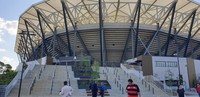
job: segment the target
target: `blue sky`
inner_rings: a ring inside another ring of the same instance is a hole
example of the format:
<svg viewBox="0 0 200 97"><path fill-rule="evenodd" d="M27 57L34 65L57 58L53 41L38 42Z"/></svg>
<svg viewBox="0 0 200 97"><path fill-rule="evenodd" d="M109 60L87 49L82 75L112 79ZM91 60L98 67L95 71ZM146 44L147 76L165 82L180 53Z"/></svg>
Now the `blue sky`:
<svg viewBox="0 0 200 97"><path fill-rule="evenodd" d="M0 61L2 61L6 63L11 64L15 69L19 62L18 61L17 55L14 51L15 41L16 39L17 27L19 16L25 11L32 5L38 2L43 1L41 0L0 0ZM197 0L195 1L200 2L200 0Z"/></svg>

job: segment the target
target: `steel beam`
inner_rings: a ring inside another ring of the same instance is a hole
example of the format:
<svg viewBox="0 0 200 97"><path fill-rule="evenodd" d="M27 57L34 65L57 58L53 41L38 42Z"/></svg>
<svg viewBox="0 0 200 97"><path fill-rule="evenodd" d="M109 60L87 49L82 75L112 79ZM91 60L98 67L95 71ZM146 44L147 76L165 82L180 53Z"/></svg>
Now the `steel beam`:
<svg viewBox="0 0 200 97"><path fill-rule="evenodd" d="M134 48L135 50L134 41L134 27L135 21L138 11L139 1L141 0L138 0L137 3L137 4L134 9L134 13L135 11L134 16L132 21L131 19L131 24L130 28L131 34L131 39L132 45L131 43L132 50L131 48L132 52L132 58L136 57L135 56L135 53Z"/></svg>
<svg viewBox="0 0 200 97"><path fill-rule="evenodd" d="M195 10L193 14L190 26L189 31L188 37L186 43L184 54L184 57L186 57L188 46L191 38L191 34L193 26L196 13L197 10Z"/></svg>
<svg viewBox="0 0 200 97"><path fill-rule="evenodd" d="M188 17L181 27L179 29L175 34L177 34L178 36L178 34L184 26L192 16L195 10L188 16ZM164 44L161 49L161 51L163 51L167 44ZM173 41L170 39L169 42L169 44Z"/></svg>
<svg viewBox="0 0 200 97"><path fill-rule="evenodd" d="M46 46L45 35L43 31L43 27L41 22L40 13L37 9L36 12L37 10L37 14L39 22L40 30L42 34L42 38L44 46L45 52L45 53L48 57L47 47ZM43 52L42 51L42 53L43 53Z"/></svg>
<svg viewBox="0 0 200 97"><path fill-rule="evenodd" d="M169 31L166 44L165 52L165 56L167 56L167 55L169 44L170 39L171 35L171 31L173 23L174 16L176 7L176 2L173 7L173 11L172 12L170 24L169 29Z"/></svg>
<svg viewBox="0 0 200 97"><path fill-rule="evenodd" d="M36 60L36 57L34 48L32 43L32 39L31 39L29 30L28 25L26 21L24 21L26 26L27 34L27 35L29 39L32 50L32 53L35 60Z"/></svg>
<svg viewBox="0 0 200 97"><path fill-rule="evenodd" d="M22 32L22 37L24 41L25 47L24 48L26 49L27 59L25 60L28 60L30 56L30 54L28 50L27 39L28 38L27 36L25 40L25 35L23 34L25 34L23 30Z"/></svg>
<svg viewBox="0 0 200 97"><path fill-rule="evenodd" d="M127 36L125 45L123 51L121 58L120 64L121 63L124 61L124 55L125 55L128 44L131 37L131 31L129 31L128 36Z"/></svg>
<svg viewBox="0 0 200 97"><path fill-rule="evenodd" d="M75 29L75 25L74 22L73 22L71 17L65 4L63 0L62 2L61 0L63 8L68 16L69 19L72 25L73 29ZM80 36L80 37L78 37L81 42L83 44L81 44L83 47L86 52L87 50L87 54L90 55L89 51L86 46L80 35L79 34L77 30L76 34L77 32L77 36Z"/></svg>
<svg viewBox="0 0 200 97"><path fill-rule="evenodd" d="M36 29L26 20L24 18L24 22L25 20L26 22L29 26L30 27L34 30L35 33L37 33L37 35L41 37L42 39L42 37Z"/></svg>
<svg viewBox="0 0 200 97"><path fill-rule="evenodd" d="M22 35L19 36L21 36L21 40L22 44L23 48L22 46L23 50L22 48L24 55L24 59L26 59L28 54L27 54L25 46L24 39Z"/></svg>
<svg viewBox="0 0 200 97"><path fill-rule="evenodd" d="M120 4L120 0L118 0L116 12L115 16L115 20L113 21L116 21L118 14Z"/></svg>
<svg viewBox="0 0 200 97"><path fill-rule="evenodd" d="M47 25L52 32L53 34L54 31L46 20L41 12L37 9L36 8L37 13Z"/></svg>
<svg viewBox="0 0 200 97"><path fill-rule="evenodd" d="M103 27L103 23L102 16L103 18L102 11L102 4L101 0L98 0L99 6L99 29L100 33L99 31L100 35L100 61L101 59L100 63L101 61L101 66L104 66L104 62L105 64L104 60L105 62L104 57L104 36Z"/></svg>
<svg viewBox="0 0 200 97"><path fill-rule="evenodd" d="M135 48L134 57L137 57L137 53L138 39L139 28L140 16L140 12L141 0L138 0L138 10L137 23L136 33L135 44Z"/></svg>
<svg viewBox="0 0 200 97"><path fill-rule="evenodd" d="M67 39L67 43L69 56L72 56L71 44L70 43L69 32L66 18L66 11L68 11L64 8L66 8L64 2L61 2L62 4L63 13L65 26L66 33Z"/></svg>
<svg viewBox="0 0 200 97"><path fill-rule="evenodd" d="M196 51L196 49L197 51L200 46L200 44L199 44L193 48L186 56L188 56L192 55L192 53ZM191 37L191 39L199 32L200 28L199 27Z"/></svg>
<svg viewBox="0 0 200 97"><path fill-rule="evenodd" d="M96 21L92 14L90 12L90 10L89 10L84 2L84 0L81 0L81 1L85 7L87 11L94 21Z"/></svg>

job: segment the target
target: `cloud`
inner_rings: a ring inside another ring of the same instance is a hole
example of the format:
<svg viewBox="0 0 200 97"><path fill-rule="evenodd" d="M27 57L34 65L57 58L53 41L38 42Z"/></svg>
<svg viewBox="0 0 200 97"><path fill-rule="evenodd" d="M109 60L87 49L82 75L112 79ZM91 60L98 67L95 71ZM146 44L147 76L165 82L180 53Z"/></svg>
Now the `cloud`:
<svg viewBox="0 0 200 97"><path fill-rule="evenodd" d="M6 64L10 64L11 65L13 70L15 70L19 63L18 61L13 58L5 56L1 57L3 58L0 58L0 62L1 61Z"/></svg>
<svg viewBox="0 0 200 97"><path fill-rule="evenodd" d="M5 34L3 33L7 33L11 35L16 35L17 33L17 29L18 21L16 20L11 20L13 21L6 20L0 17L0 35ZM0 39L1 39L1 38L0 37Z"/></svg>
<svg viewBox="0 0 200 97"><path fill-rule="evenodd" d="M0 52L5 52L7 50L5 49L1 49L0 47Z"/></svg>
<svg viewBox="0 0 200 97"><path fill-rule="evenodd" d="M0 42L3 42L4 41L2 37L4 34L2 30L0 28Z"/></svg>

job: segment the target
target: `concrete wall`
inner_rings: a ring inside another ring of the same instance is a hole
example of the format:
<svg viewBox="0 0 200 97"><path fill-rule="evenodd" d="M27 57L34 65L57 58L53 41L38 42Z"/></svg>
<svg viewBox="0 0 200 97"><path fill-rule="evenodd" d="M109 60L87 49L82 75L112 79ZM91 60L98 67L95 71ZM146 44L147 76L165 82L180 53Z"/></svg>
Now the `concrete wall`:
<svg viewBox="0 0 200 97"><path fill-rule="evenodd" d="M141 60L142 60L142 68L143 74L144 76L149 75L153 75L153 71L152 62L152 57L150 56L140 56L140 57L136 59Z"/></svg>
<svg viewBox="0 0 200 97"><path fill-rule="evenodd" d="M200 80L200 60L194 60L195 69L196 77L197 80Z"/></svg>
<svg viewBox="0 0 200 97"><path fill-rule="evenodd" d="M6 85L0 85L0 97L5 97L6 87Z"/></svg>
<svg viewBox="0 0 200 97"><path fill-rule="evenodd" d="M153 56L152 58L153 72L153 76L156 77L156 78L164 81L166 78L167 75L168 77L168 72L171 71L173 72L173 76L171 77L175 80L178 80L178 76L179 72L178 70L178 66L176 67L172 67L168 66L164 67L160 67L156 66L156 62L177 62L178 64L178 58L176 57L161 57ZM187 59L185 58L179 58L180 74L184 75L183 76L183 80L187 83L185 83L185 88L189 88L188 74L187 65Z"/></svg>
<svg viewBox="0 0 200 97"><path fill-rule="evenodd" d="M196 80L196 72L194 62L194 60L190 58L187 59L187 65L188 63L187 67L188 65L188 73L189 77L188 75L189 79L189 83L190 87L193 87L193 81Z"/></svg>

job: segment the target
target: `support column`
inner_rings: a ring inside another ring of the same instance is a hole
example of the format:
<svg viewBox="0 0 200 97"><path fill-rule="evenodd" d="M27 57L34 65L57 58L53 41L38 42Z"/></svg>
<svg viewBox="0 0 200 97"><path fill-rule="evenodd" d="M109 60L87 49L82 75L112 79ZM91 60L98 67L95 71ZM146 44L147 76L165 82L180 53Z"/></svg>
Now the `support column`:
<svg viewBox="0 0 200 97"><path fill-rule="evenodd" d="M36 59L36 57L34 48L32 43L32 39L31 39L29 30L28 25L26 21L24 21L26 26L27 34L27 35L29 38L30 44L32 49L32 53L34 58L35 61Z"/></svg>
<svg viewBox="0 0 200 97"><path fill-rule="evenodd" d="M36 12L37 10L37 14L39 22L40 30L42 34L42 38L45 51L46 56L48 56L47 47L46 47L45 34L44 34L42 25L41 20L40 13L37 9ZM42 48L43 48L43 47L42 46ZM42 53L42 52L41 51L41 53ZM42 56L41 55L41 57L42 57Z"/></svg>
<svg viewBox="0 0 200 97"><path fill-rule="evenodd" d="M188 46L191 38L191 34L193 26L196 13L197 10L195 10L193 14L193 15L190 26L188 37L186 43L184 54L184 57L186 57L187 53Z"/></svg>
<svg viewBox="0 0 200 97"><path fill-rule="evenodd" d="M176 6L176 2L173 7L173 11L172 12L170 24L169 31L166 44L165 52L165 56L167 56L168 48L171 35L171 31L174 17Z"/></svg>
<svg viewBox="0 0 200 97"><path fill-rule="evenodd" d="M63 1L62 3L61 1L62 5L63 13L65 26L66 33L67 39L67 43L69 56L72 56L71 44L70 43L69 32L66 18L66 10L64 6L65 6Z"/></svg>
<svg viewBox="0 0 200 97"><path fill-rule="evenodd" d="M136 33L135 44L135 48L134 57L137 57L137 52L138 38L139 28L140 16L140 12L141 0L138 0L138 10L137 23Z"/></svg>
<svg viewBox="0 0 200 97"><path fill-rule="evenodd" d="M101 59L101 65L104 66L105 62L104 57L105 59L104 52L104 45L105 47L104 42L104 36L103 25L103 21L102 17L103 19L102 10L102 4L101 0L99 0L99 24L100 38L100 50L101 54L100 52L101 57L100 55Z"/></svg>
<svg viewBox="0 0 200 97"><path fill-rule="evenodd" d="M74 32L74 42L73 55L74 59L76 56L76 50L77 38L77 23L75 23L74 27L75 25Z"/></svg>

